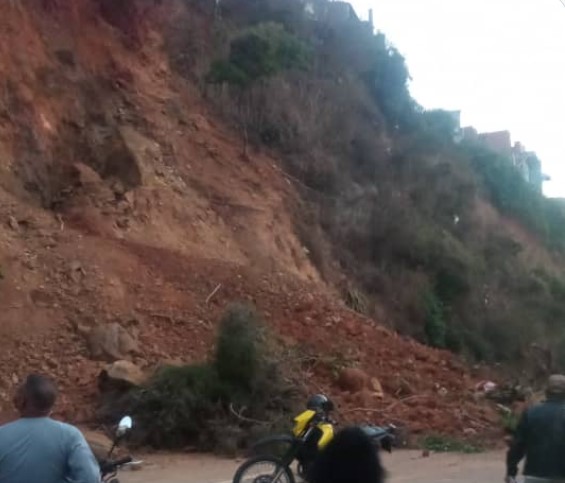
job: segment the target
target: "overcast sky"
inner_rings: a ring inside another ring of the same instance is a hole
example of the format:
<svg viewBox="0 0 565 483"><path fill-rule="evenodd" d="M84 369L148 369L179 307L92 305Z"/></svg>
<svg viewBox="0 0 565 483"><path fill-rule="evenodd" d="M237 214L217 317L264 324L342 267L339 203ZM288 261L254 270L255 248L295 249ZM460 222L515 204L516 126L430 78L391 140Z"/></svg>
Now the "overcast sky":
<svg viewBox="0 0 565 483"><path fill-rule="evenodd" d="M544 171L552 177L552 181L544 185L547 196L565 196L565 6L558 0L351 0L359 15L365 19L369 8L373 7L375 27L384 33L406 58L412 76L411 91L415 98L426 108L440 108L462 110L462 125L473 125L480 131L510 130L513 141L521 141L528 150L536 151L543 164Z"/></svg>

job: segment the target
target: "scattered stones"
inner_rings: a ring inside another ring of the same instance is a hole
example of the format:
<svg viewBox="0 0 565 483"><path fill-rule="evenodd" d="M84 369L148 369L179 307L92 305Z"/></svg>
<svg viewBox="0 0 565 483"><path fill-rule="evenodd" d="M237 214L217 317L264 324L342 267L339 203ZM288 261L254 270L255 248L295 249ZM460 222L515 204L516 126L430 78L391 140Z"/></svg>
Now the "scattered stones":
<svg viewBox="0 0 565 483"><path fill-rule="evenodd" d="M14 231L19 231L19 224L15 217L9 215L7 223L8 227L12 229Z"/></svg>
<svg viewBox="0 0 565 483"><path fill-rule="evenodd" d="M373 392L377 398L383 398L384 396L384 392L382 386L380 382L377 378L373 377L370 380L370 385Z"/></svg>
<svg viewBox="0 0 565 483"><path fill-rule="evenodd" d="M360 369L356 368L345 368L340 374L337 382L338 386L341 390L347 391L352 393L356 393L368 387L370 383L370 378L365 372Z"/></svg>
<svg viewBox="0 0 565 483"><path fill-rule="evenodd" d="M466 428L463 430L463 434L466 436L474 436L477 434L477 430L473 428Z"/></svg>
<svg viewBox="0 0 565 483"><path fill-rule="evenodd" d="M192 129L196 131L200 131L205 132L210 130L210 125L207 119L203 116L199 114L194 114L189 117L189 122Z"/></svg>
<svg viewBox="0 0 565 483"><path fill-rule="evenodd" d="M118 228L125 229L129 228L130 224L130 220L127 218L118 218L120 219L116 220L116 225Z"/></svg>
<svg viewBox="0 0 565 483"><path fill-rule="evenodd" d="M71 175L73 184L82 186L95 185L103 182L101 177L95 170L88 166L82 163L74 163L71 168Z"/></svg>
<svg viewBox="0 0 565 483"><path fill-rule="evenodd" d="M86 276L86 272L80 262L75 260L75 261L71 262L69 266L69 277L74 283L78 283Z"/></svg>

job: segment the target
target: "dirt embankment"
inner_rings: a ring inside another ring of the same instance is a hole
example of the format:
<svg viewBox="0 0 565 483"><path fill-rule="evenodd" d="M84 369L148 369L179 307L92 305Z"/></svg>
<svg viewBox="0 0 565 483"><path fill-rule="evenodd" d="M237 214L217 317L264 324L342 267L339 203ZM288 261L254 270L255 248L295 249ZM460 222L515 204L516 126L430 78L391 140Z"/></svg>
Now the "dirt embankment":
<svg viewBox="0 0 565 483"><path fill-rule="evenodd" d="M279 168L276 160L261 152L242 157L241 139L211 115L195 87L172 71L164 32L183 8L181 2L83 0L76 2L39 1L3 2L0 11L0 249L2 320L0 327L0 409L7 415L12 388L31 370L54 374L63 389L59 415L76 422L92 421L97 377L104 360L127 355L143 367L167 358L190 361L206 358L215 333L215 323L228 303L238 300L253 301L287 346L292 357L303 358L305 387L334 393L346 419L407 422L414 431L481 432L497 422L492 409L472 398L473 379L467 369L447 353L430 349L399 336L342 307L323 284L294 230L300 200L292 185ZM334 383L335 371L353 364L381 382L385 398L379 399L370 392L341 393ZM93 358L91 333L110 324L116 334L100 336L115 349ZM203 16L201 29L211 29ZM121 330L134 341L124 341Z"/></svg>

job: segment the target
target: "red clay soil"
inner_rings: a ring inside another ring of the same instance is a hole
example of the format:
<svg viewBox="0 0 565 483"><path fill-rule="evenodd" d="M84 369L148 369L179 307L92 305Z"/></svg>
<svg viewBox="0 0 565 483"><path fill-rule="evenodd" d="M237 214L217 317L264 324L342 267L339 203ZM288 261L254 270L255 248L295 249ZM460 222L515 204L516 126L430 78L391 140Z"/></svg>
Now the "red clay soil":
<svg viewBox="0 0 565 483"><path fill-rule="evenodd" d="M313 362L304 368L305 385L310 391L322 390L335 398L345 420L353 421L394 422L407 425L412 432L430 431L455 434L473 431L482 433L495 427L499 418L490 406L476 402L473 396L474 381L467 369L449 353L431 349L380 327L374 322L335 304L330 295L283 272L268 272L221 261L190 257L170 251L129 242L84 236L77 240L70 231L64 231L46 257L41 257L39 263L56 264L45 280L44 288L30 295L49 317L65 317L56 327L40 320L31 325L0 354L5 391L32 369L53 374L62 386L63 398L59 412L62 417L78 422L91 422L96 399L96 377L103 364L89 360L84 341L74 329L73 323L120 321L123 325L133 319L138 324L142 355L134 360L145 367L169 358L188 362L203 360L209 355L214 340L216 324L228 304L234 301L247 301L255 304L270 327L274 328L285 345L309 356ZM365 393L350 395L341 393L334 383L333 360L357 366L382 383L385 397L380 401ZM84 280L70 281L64 260L76 258L78 252L92 263L84 266ZM104 264L113 264L114 273L120 271L123 276L115 281L105 275ZM120 295L103 294L103 287ZM206 303L207 297L219 286L216 294Z"/></svg>
<svg viewBox="0 0 565 483"><path fill-rule="evenodd" d="M145 368L165 359L200 361L210 353L217 323L229 302L252 301L292 355L308 361L302 365L306 391L323 390L335 397L344 420L405 423L414 432L430 431L454 434L487 433L499 420L493 408L473 398L474 382L467 368L448 353L431 349L385 329L337 303L331 288L323 285L294 229L300 199L275 159L259 152L242 159L240 138L212 116L194 86L177 75L169 65L162 20L182 12L182 2L130 1L140 8L112 10L109 2L95 0L2 2L0 9L0 75L6 82L5 96L0 98L0 272L0 413L9 418L12 389L32 370L54 375L63 391L57 415L73 422L92 422L97 395L96 378L104 363L90 360L81 328L115 321L139 332L140 354L133 360ZM351 395L340 392L334 384L335 370L354 364L382 383L385 398L378 400L366 393Z"/></svg>

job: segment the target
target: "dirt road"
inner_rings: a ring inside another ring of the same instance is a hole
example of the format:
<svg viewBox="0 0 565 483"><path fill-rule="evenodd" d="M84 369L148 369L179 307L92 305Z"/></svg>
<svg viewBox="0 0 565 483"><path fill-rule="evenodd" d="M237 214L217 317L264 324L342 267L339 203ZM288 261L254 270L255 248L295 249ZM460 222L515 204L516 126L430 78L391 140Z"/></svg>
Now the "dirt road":
<svg viewBox="0 0 565 483"><path fill-rule="evenodd" d="M394 483L408 482L421 483L467 483L502 482L504 473L503 454L498 452L470 455L448 454L435 454L423 459L420 452L406 451L400 451L383 457L384 463L390 474L389 482ZM206 456L157 455L144 458L145 466L141 471L124 471L121 475L121 480L126 483L231 483L231 479L238 464L232 460L224 460Z"/></svg>

